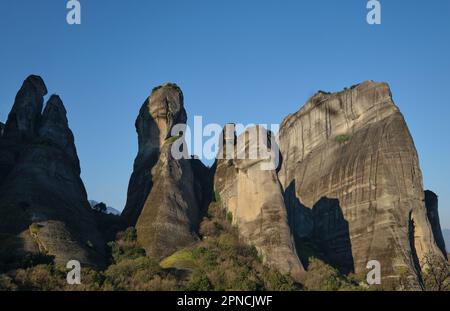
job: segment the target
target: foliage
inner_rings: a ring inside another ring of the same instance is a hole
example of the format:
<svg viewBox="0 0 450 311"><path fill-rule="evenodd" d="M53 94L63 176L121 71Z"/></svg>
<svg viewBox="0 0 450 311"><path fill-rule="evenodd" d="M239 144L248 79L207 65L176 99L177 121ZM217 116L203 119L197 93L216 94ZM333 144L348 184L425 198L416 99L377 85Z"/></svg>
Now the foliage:
<svg viewBox="0 0 450 311"><path fill-rule="evenodd" d="M354 283L350 280L340 274L337 269L332 267L321 260L311 257L309 261L308 272L307 272L303 283L306 289L316 291L327 291L350 290L359 290L358 284Z"/></svg>
<svg viewBox="0 0 450 311"><path fill-rule="evenodd" d="M93 207L93 210L98 211L96 212L106 213L107 209L107 207L105 203L102 202L97 204Z"/></svg>
<svg viewBox="0 0 450 311"><path fill-rule="evenodd" d="M450 263L443 258L433 254L425 254L425 255L421 263L422 268L423 282L424 289L428 291L450 291Z"/></svg>
<svg viewBox="0 0 450 311"><path fill-rule="evenodd" d="M350 140L351 136L346 134L344 134L336 136L335 140L340 143L342 143L346 142Z"/></svg>

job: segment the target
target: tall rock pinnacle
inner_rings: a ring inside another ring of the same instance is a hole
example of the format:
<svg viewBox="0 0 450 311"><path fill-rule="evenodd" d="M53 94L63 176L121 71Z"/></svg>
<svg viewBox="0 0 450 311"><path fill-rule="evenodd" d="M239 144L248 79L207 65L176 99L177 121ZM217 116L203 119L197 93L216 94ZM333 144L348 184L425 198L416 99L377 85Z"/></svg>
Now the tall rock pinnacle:
<svg viewBox="0 0 450 311"><path fill-rule="evenodd" d="M7 252L11 256L23 257L25 252L42 253L54 257L56 262L64 265L70 260L79 260L82 264L95 265L102 265L105 248L105 243L96 228L83 183L80 177L80 167L72 133L68 125L65 108L60 98L54 95L50 97L42 114L43 96L48 92L43 81L39 76L30 76L24 82L16 97L14 105L6 123L4 135L0 139L0 236L9 243L0 243L1 247L17 245Z"/></svg>
<svg viewBox="0 0 450 311"><path fill-rule="evenodd" d="M195 180L195 172L193 168L194 160L186 159L175 159L171 153L171 147L174 140L171 136L171 130L174 125L186 123L186 114L181 90L175 84L166 84L154 89L151 95L143 104L136 121L136 128L138 135L139 150L134 165L134 169L129 183L127 203L122 216L129 225L136 225L139 243L144 247L148 255L160 259L171 254L181 247L187 246L198 239L197 234L198 226L201 216L203 200L201 194L203 189L197 189L203 185ZM202 164L195 162L195 171L201 170Z"/></svg>

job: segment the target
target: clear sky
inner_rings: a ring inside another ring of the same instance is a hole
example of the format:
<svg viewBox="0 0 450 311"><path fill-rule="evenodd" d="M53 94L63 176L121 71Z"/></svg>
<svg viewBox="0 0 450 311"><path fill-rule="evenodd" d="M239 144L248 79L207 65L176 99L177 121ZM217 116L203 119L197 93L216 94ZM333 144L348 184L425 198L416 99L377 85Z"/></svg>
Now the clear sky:
<svg viewBox="0 0 450 311"><path fill-rule="evenodd" d="M336 91L364 80L387 81L392 88L394 99L406 118L419 153L425 187L439 194L441 221L444 227L450 227L450 143L450 98L447 93L450 87L450 0L413 1L401 0L382 0L382 25L371 26L366 23L366 0L263 1L259 0L174 0L170 1L118 0L81 0L82 25L69 26L66 22L66 0L0 0L0 120L4 122L22 82L31 73L43 76L50 93L60 94L66 106L70 125L74 133L82 168L82 176L91 200L103 201L120 210L124 207L128 182L137 148L137 140L134 124L139 108L154 86L169 81L179 84L183 90L188 118L201 114L205 122L278 123L289 113L297 111L316 90Z"/></svg>

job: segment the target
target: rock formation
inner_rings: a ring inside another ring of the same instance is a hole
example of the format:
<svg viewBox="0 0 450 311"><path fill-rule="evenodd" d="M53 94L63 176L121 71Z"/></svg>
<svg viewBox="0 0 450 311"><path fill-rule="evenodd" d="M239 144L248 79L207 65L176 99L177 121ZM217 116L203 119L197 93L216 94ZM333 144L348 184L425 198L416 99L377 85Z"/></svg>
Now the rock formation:
<svg viewBox="0 0 450 311"><path fill-rule="evenodd" d="M174 84L167 84L154 89L151 95L142 106L136 121L139 148L129 186L127 203L122 215L129 225L136 225L139 243L144 247L148 255L160 259L171 254L181 247L187 246L198 239L197 234L198 226L205 203L203 194L208 192L202 179L194 179L195 175L207 176L201 171L206 169L199 161L185 158L177 159L172 155L172 145L183 138L170 136L173 126L177 124L185 124L187 118L183 103L183 95L180 89Z"/></svg>
<svg viewBox="0 0 450 311"><path fill-rule="evenodd" d="M5 125L1 122L0 123L0 137L3 136L3 133Z"/></svg>
<svg viewBox="0 0 450 311"><path fill-rule="evenodd" d="M447 257L446 247L440 223L438 209L438 198L436 194L429 190L425 190L425 204L427 211L427 216L431 226L434 238L439 248L445 257Z"/></svg>
<svg viewBox="0 0 450 311"><path fill-rule="evenodd" d="M338 93L328 93L320 92L312 97L303 108L285 118L279 132L282 161L279 177L285 191L285 199L289 213L290 222L300 254L305 251L304 245L310 243L316 246L319 253L324 255L330 263L345 271L365 272L367 263L372 259L381 262L382 276L386 278L398 275L400 270L406 269L413 278L419 279L419 264L426 253L441 254L435 241L425 206L421 172L415 147L403 116L393 102L388 84L368 81Z"/></svg>
<svg viewBox="0 0 450 311"><path fill-rule="evenodd" d="M249 244L254 245L263 257L266 263L284 273L289 273L295 277L299 277L303 268L296 254L294 243L288 224L287 213L283 198L283 193L275 169L268 169L262 166L273 159L264 157L261 153L270 149L270 139L259 139L268 136L267 132L261 127L250 128L235 140L234 125L227 125L222 135L223 138L217 161L215 165L214 190L219 197L221 205L232 215L233 224L237 226L239 233Z"/></svg>
<svg viewBox="0 0 450 311"><path fill-rule="evenodd" d="M4 134L0 139L0 230L2 255L10 256L9 260L18 260L15 256L22 257L25 252L40 253L55 257L56 262L64 264L73 259L85 264L100 265L104 254L105 243L96 229L83 183L80 178L80 167L72 133L68 126L65 108L60 98L55 95L50 97L43 112L43 96L48 92L42 78L32 75L26 79L17 95L12 109L5 125Z"/></svg>

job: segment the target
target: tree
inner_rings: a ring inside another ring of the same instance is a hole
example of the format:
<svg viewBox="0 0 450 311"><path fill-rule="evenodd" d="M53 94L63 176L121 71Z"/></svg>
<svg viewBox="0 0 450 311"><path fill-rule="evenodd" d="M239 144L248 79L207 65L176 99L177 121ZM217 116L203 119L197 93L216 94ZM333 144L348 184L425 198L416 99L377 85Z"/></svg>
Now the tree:
<svg viewBox="0 0 450 311"><path fill-rule="evenodd" d="M107 207L105 203L102 202L97 204L93 207L94 210L98 212L105 213L107 211Z"/></svg>
<svg viewBox="0 0 450 311"><path fill-rule="evenodd" d="M450 264L441 257L434 254L427 253L423 258L421 263L423 274L422 272L423 277L424 289L428 291L450 291Z"/></svg>

